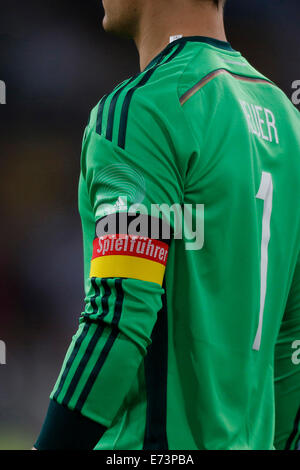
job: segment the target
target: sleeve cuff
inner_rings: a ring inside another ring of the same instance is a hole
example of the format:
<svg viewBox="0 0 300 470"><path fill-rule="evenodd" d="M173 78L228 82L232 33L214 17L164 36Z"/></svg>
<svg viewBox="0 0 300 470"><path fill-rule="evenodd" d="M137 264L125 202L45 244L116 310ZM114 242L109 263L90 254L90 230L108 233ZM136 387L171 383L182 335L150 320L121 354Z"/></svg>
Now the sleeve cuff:
<svg viewBox="0 0 300 470"><path fill-rule="evenodd" d="M83 416L79 413L71 410L59 404L53 400L50 400L50 404L48 410L41 432L34 446L38 450L92 450L101 438L107 428L92 420Z"/></svg>

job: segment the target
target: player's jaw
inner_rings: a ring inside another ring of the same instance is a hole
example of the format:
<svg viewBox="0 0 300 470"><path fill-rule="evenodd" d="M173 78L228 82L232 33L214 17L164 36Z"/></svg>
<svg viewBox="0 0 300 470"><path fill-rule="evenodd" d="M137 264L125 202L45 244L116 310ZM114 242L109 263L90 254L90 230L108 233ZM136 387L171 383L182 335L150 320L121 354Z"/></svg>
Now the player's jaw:
<svg viewBox="0 0 300 470"><path fill-rule="evenodd" d="M139 21L139 17L141 2L143 0L102 0L103 5L105 13L103 21L103 26L105 31L124 36L134 37L136 33Z"/></svg>

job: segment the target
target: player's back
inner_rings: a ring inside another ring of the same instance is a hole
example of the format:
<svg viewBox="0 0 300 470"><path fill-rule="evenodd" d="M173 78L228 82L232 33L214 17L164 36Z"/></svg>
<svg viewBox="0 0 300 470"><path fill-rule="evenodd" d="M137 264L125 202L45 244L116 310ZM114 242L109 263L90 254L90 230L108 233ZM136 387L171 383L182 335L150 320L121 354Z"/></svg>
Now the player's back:
<svg viewBox="0 0 300 470"><path fill-rule="evenodd" d="M201 249L187 249L186 240L175 240L171 243L165 279L168 328L167 435L170 449L272 449L274 434L274 348L282 320L298 257L300 242L300 157L299 114L282 92L270 81L252 68L242 56L220 42L201 38L183 38L176 43L184 46L177 56L159 69L141 94L146 101L149 96L160 110L174 109L175 87L182 112L174 111L168 131L174 144L173 158L183 177L183 205L204 204L204 243ZM162 95L162 89L165 97L163 102L155 98ZM194 210L193 228L197 226ZM185 131L188 124L190 135Z"/></svg>
<svg viewBox="0 0 300 470"><path fill-rule="evenodd" d="M184 204L204 204L204 245L200 251L187 251L184 242L175 241L166 271L167 301L172 314L169 332L169 365L170 409L176 410L172 429L185 428L188 421L190 433L186 436L188 448L193 441L196 448L250 448L272 448L274 427L274 348L284 313L298 258L300 242L300 153L299 114L281 91L273 84L255 70L236 52L226 51L206 45L192 44L189 49L195 52L179 81L179 97L185 116L191 127L195 141L189 144L191 158L185 181ZM183 437L179 434L175 434L179 444Z"/></svg>
<svg viewBox="0 0 300 470"><path fill-rule="evenodd" d="M251 67L243 57L226 43L201 37L181 38L171 44L139 75L124 83L101 102L92 115L83 154L84 177L96 195L95 216L97 220L106 215L99 207L101 201L115 204L115 181L108 182L114 191L98 190L99 180L93 176L115 162L130 165L143 183L137 192L148 209L154 204L179 204L188 215L193 213L193 228L202 233L201 219L204 223L204 243L197 246L185 237L171 240L164 284L166 293L152 336L152 345L110 430L101 438L100 449L164 448L177 449L268 449L273 448L274 430L274 350L295 273L300 243L300 159L299 114L281 91L271 82ZM84 228L87 296L93 297L89 273L94 227L86 190L83 178L81 210ZM116 267L114 275L150 281L139 298L141 312L157 298L159 281L147 273L128 275ZM92 271L91 276L102 278L103 271ZM135 326L131 322L125 334L131 334ZM138 325L143 321L152 321L149 312ZM122 172L133 184L131 174ZM136 283L135 287L139 293L142 285Z"/></svg>

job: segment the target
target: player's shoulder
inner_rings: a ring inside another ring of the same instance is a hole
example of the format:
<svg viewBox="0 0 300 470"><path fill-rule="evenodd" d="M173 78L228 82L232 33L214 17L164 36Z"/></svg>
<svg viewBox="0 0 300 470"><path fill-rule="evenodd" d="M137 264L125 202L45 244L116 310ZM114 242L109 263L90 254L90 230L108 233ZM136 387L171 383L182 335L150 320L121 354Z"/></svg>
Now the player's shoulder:
<svg viewBox="0 0 300 470"><path fill-rule="evenodd" d="M186 37L176 40L167 46L161 53L157 55L143 71L123 81L101 99L91 112L89 126L99 134L104 135L110 140L118 140L121 144L129 122L138 124L139 119L143 120L148 113L157 121L173 121L181 113L180 109L184 103L184 97L196 88L200 88L211 80L215 82L211 88L215 100L214 88L221 84L223 80L212 80L219 75L266 81L272 82L250 65L240 52L234 50L229 43L210 38L196 37ZM277 101L285 101L283 95L278 90ZM205 93L208 88L203 86Z"/></svg>
<svg viewBox="0 0 300 470"><path fill-rule="evenodd" d="M125 108L129 103L131 109L137 110L146 104L154 109L156 107L161 108L163 103L176 101L178 86L182 74L188 64L194 56L195 52L187 48L185 42L175 41L174 44L170 44L150 62L144 70L123 81L102 97L97 103L90 113L89 125L95 127L97 123L97 116L99 119L99 111L104 114L107 107L111 113L121 106Z"/></svg>
<svg viewBox="0 0 300 470"><path fill-rule="evenodd" d="M178 60L175 60L176 54L167 62L153 62L144 70L118 84L114 89L103 96L92 110L89 117L88 128L116 143L122 144L127 127L145 119L148 114L158 121L160 117L164 121L166 116L170 116L174 110L180 106L177 92L179 79L184 63L182 57L178 56Z"/></svg>
<svg viewBox="0 0 300 470"><path fill-rule="evenodd" d="M230 80L235 80L269 83L274 85L271 79L268 78L251 65L241 53L233 48L230 43L208 38L208 42L203 42L200 47L192 47L194 54L188 62L180 78L178 89L181 104L184 104L186 95L190 98L190 92L192 92L192 96L200 96L210 90L215 100L215 90L228 86ZM207 88L206 84L213 85ZM201 89L202 93L198 93Z"/></svg>
<svg viewBox="0 0 300 470"><path fill-rule="evenodd" d="M152 115L158 121L161 117L161 122L167 117L169 121L180 114L179 108L184 104L184 97L196 88L200 88L218 75L229 76L272 82L250 65L240 52L233 49L229 43L210 38L198 37L183 37L168 45L161 53L157 55L143 71L123 81L103 97L92 110L89 121L89 127L101 135L105 135L109 140L116 139L116 133L121 143L129 120L137 122L143 119L147 113ZM277 87L277 102L283 102L290 110L291 114L295 113L282 92ZM214 87L218 87L222 80L213 80L214 86L210 87L214 95ZM205 93L208 88L203 86Z"/></svg>
<svg viewBox="0 0 300 470"><path fill-rule="evenodd" d="M88 128L92 129L96 129L97 123L98 120L99 122L99 112L101 108L105 109L104 108L105 103L110 101L113 97L116 92L123 87L126 83L130 82L133 78L134 77L129 77L116 85L99 99L98 97L98 100L91 110L89 114L87 125Z"/></svg>
<svg viewBox="0 0 300 470"><path fill-rule="evenodd" d="M215 100L217 95L216 92L220 94L224 90L228 87L229 81L237 83L250 82L260 85L271 85L266 88L262 87L262 93L265 93L267 89L275 104L289 115L292 120L298 121L300 116L299 112L281 88L268 77L255 68L240 52L232 48L229 43L209 38L199 38L201 45L193 43L194 38L190 38L189 47L186 48L186 54L183 54L182 58L186 64L178 80L177 90L181 105L192 96L198 96L200 99L203 95L196 92L201 90L206 95L210 89L212 99ZM213 83L212 87L205 87L209 83ZM194 41L197 42L197 36Z"/></svg>

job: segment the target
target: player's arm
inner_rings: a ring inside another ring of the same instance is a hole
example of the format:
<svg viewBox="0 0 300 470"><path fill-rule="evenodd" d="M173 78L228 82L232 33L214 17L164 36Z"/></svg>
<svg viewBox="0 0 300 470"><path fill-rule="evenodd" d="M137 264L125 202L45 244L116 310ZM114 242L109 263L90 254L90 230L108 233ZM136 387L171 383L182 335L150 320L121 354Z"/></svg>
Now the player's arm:
<svg viewBox="0 0 300 470"><path fill-rule="evenodd" d="M276 413L275 448L278 449L294 450L298 448L300 441L300 256L299 256L287 304L276 347L275 356L275 391Z"/></svg>
<svg viewBox="0 0 300 470"><path fill-rule="evenodd" d="M118 243L119 253L108 247L104 257L97 238L94 243L85 312L81 315L79 328L71 343L55 387L52 393L47 417L36 445L37 449L93 448L106 429L110 427L133 383L151 340L151 334L162 306L162 296L164 292L162 286L169 241L151 240L150 235L145 237L145 242L150 244L149 254L152 248L163 255L158 259L150 256L138 257L136 249L127 257L120 247L124 245L124 239ZM133 128L126 139L135 139L130 148L125 150L98 134L92 125L85 134L82 162L82 169L97 234L113 214L108 215L105 208L107 204L115 205L119 196L129 195L129 204L131 192L150 210L151 204L165 203L169 205L182 202L183 182L181 174L169 146L173 145L163 123L163 117L157 115L143 103L135 100L131 113L140 128ZM118 227L115 233L109 233L118 238Z"/></svg>

